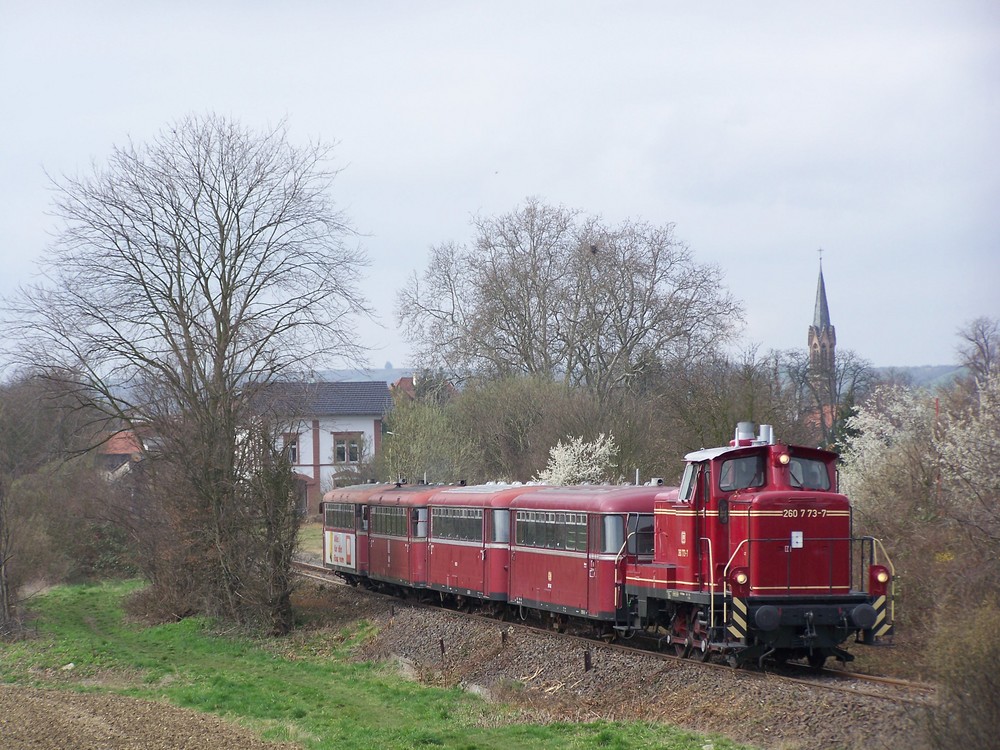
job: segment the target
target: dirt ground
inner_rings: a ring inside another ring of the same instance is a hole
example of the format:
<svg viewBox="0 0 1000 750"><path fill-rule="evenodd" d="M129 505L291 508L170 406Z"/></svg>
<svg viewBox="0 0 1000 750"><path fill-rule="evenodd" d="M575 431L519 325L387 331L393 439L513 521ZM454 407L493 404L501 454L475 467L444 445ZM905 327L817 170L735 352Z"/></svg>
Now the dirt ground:
<svg viewBox="0 0 1000 750"><path fill-rule="evenodd" d="M7 750L217 750L225 748L239 748L247 750L276 750L293 746L263 742L251 732L217 717L164 704L107 694L80 694L62 690L46 690L0 685L0 748Z"/></svg>

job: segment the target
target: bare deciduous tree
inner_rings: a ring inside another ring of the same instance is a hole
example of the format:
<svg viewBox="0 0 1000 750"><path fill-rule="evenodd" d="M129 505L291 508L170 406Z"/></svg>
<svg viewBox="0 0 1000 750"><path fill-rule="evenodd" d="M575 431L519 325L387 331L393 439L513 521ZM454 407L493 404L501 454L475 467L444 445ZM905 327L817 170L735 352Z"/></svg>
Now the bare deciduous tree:
<svg viewBox="0 0 1000 750"><path fill-rule="evenodd" d="M194 525L182 540L198 536L196 563L205 566L210 599L223 615L245 620L243 589L232 556L245 555L236 506L245 499L240 488L256 465L242 458L237 444L259 405L258 389L327 355L351 355L357 351L350 323L352 316L367 312L355 288L365 257L344 241L351 231L329 201L329 189L335 173L325 166L331 150L324 146L294 147L282 126L258 134L224 118L209 116L184 119L147 144L115 148L105 168L96 167L89 176L56 180L55 214L63 221L59 240L44 261L45 283L23 290L15 304L23 357L70 383L79 399L155 438L152 454L172 464L172 477L182 483L173 492L194 500L194 513L173 516Z"/></svg>
<svg viewBox="0 0 1000 750"><path fill-rule="evenodd" d="M810 362L809 352L805 350L789 350L781 356L783 372L788 378L792 387L787 395L796 406L801 423L812 428L811 439L817 440L820 445L833 447L842 436L845 421L850 417L852 408L866 397L876 382L875 372L871 363L851 350L838 351L833 367L818 369Z"/></svg>
<svg viewBox="0 0 1000 750"><path fill-rule="evenodd" d="M646 369L665 360L696 357L730 338L740 320L737 304L722 285L719 268L697 263L690 249L675 238L672 225L658 227L632 220L613 227L575 211L530 200L509 215L476 219L474 240L470 247L449 243L432 248L430 264L397 298L397 315L426 363L455 371L500 376L517 374L538 375L592 388L601 398L641 378Z"/></svg>
<svg viewBox="0 0 1000 750"><path fill-rule="evenodd" d="M1000 320L983 316L975 319L959 331L960 344L957 349L961 364L969 369L971 375L977 381L986 382L993 373L1000 369Z"/></svg>

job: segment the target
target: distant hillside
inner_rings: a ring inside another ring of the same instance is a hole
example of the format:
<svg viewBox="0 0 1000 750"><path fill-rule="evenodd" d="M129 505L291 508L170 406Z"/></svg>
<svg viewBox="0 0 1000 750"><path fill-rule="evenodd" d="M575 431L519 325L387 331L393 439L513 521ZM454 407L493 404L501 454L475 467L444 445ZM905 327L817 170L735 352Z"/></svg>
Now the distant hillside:
<svg viewBox="0 0 1000 750"><path fill-rule="evenodd" d="M913 386L931 388L947 385L964 372L964 368L956 365L939 365L935 366L925 365L926 366L876 368L877 373L881 376L886 376L895 373L901 373L908 377Z"/></svg>
<svg viewBox="0 0 1000 750"><path fill-rule="evenodd" d="M946 385L964 372L964 368L954 365L926 365L911 367L891 367L875 368L879 376L888 376L894 373L905 375L913 386L931 388ZM384 381L389 384L395 383L400 378L414 375L414 368L405 368L386 367L382 368L366 368L329 370L321 371L316 374L317 379L330 382Z"/></svg>
<svg viewBox="0 0 1000 750"><path fill-rule="evenodd" d="M351 382L374 381L384 381L389 384L394 383L402 377L413 376L414 368L403 368L383 367L385 368L327 370L317 372L316 376L318 380L330 382Z"/></svg>

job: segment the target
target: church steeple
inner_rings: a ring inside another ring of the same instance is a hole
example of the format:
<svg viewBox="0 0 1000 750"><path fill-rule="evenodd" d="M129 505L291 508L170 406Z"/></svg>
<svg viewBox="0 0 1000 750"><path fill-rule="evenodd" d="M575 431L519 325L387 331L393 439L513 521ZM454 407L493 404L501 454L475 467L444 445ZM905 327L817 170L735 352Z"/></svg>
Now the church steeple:
<svg viewBox="0 0 1000 750"><path fill-rule="evenodd" d="M811 368L816 372L832 372L835 364L835 355L836 339L835 328L831 323L822 268L822 255L820 255L820 264L813 323L809 328L808 341Z"/></svg>

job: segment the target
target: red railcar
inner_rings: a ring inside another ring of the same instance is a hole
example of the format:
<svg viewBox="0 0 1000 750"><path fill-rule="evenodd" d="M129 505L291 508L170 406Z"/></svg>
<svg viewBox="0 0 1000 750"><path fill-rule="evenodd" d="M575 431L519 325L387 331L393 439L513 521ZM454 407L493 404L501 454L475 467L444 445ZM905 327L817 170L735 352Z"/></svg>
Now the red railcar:
<svg viewBox="0 0 1000 750"><path fill-rule="evenodd" d="M363 484L333 490L325 495L322 510L324 522L323 541L323 563L328 568L334 570L354 585L368 577L368 559L369 529L368 502L371 497L395 486L387 484Z"/></svg>
<svg viewBox="0 0 1000 750"><path fill-rule="evenodd" d="M369 531L368 538L368 575L370 579L409 588L422 588L426 586L427 574L428 500L437 491L437 487L419 486L395 486L374 494L368 498Z"/></svg>
<svg viewBox="0 0 1000 750"><path fill-rule="evenodd" d="M506 602L508 598L510 552L510 501L516 497L543 489L539 486L489 484L485 485L452 487L439 490L428 501L430 512L430 540L428 546L428 588L458 596L471 597L496 602Z"/></svg>
<svg viewBox="0 0 1000 750"><path fill-rule="evenodd" d="M625 566L651 560L653 551L653 502L661 488L648 486L578 486L547 489L518 496L510 504L513 527L510 551L510 602L519 606L613 623L623 619L625 604L622 588Z"/></svg>

